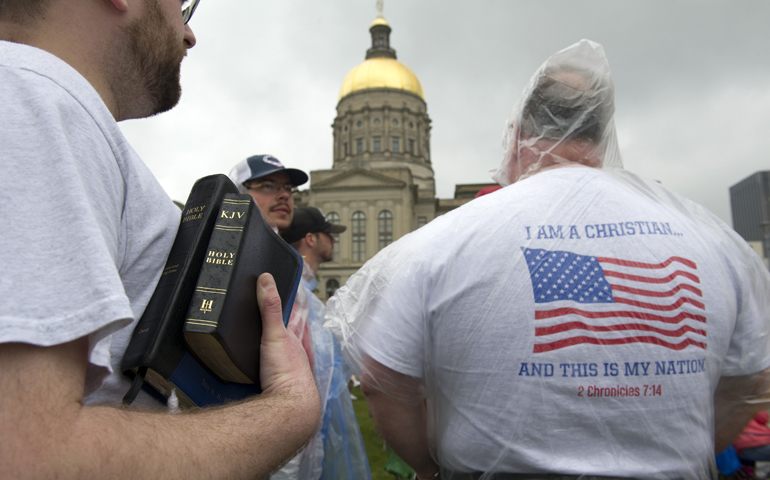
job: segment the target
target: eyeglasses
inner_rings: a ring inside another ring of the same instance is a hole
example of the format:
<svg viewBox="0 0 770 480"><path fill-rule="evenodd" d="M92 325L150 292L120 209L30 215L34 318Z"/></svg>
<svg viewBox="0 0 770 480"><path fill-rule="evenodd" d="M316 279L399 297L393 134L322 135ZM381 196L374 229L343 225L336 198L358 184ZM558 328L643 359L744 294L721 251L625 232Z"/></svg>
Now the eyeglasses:
<svg viewBox="0 0 770 480"><path fill-rule="evenodd" d="M293 195L299 192L297 188L291 184L279 184L275 182L271 181L263 181L265 182L252 183L246 188L260 191L264 193L273 195L279 193L279 191L284 190L289 194Z"/></svg>
<svg viewBox="0 0 770 480"><path fill-rule="evenodd" d="M187 24L191 18L200 1L201 0L182 0L181 8L182 10L182 15L184 24Z"/></svg>

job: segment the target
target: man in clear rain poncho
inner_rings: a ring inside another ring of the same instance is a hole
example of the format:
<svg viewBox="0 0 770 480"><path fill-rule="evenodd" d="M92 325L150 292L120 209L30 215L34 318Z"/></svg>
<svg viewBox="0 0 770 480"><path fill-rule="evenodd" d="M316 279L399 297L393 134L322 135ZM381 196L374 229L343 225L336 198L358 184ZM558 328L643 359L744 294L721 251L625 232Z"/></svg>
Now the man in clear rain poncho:
<svg viewBox="0 0 770 480"><path fill-rule="evenodd" d="M292 319L307 325L311 334L315 376L322 407L322 423L319 430L304 451L279 472L272 476L270 480L288 480L292 479L313 480L371 480L371 474L362 437L348 389L348 382L352 374L342 358L339 344L330 332L323 329L325 307L322 301L313 293L319 283L316 274L321 264L333 260L334 234L345 232L346 226L330 223L317 208L305 206L295 209L292 222L289 227L281 232L281 237L303 257L302 285L301 289L304 293L292 312Z"/></svg>
<svg viewBox="0 0 770 480"><path fill-rule="evenodd" d="M767 397L766 371L770 365L770 278L760 259L741 238L708 211L655 183L623 171L613 120L613 84L602 46L585 40L553 55L534 75L513 112L504 135L505 158L493 177L506 188L475 200L394 243L367 263L328 303L326 325L339 338L348 361L360 376L378 428L387 442L418 474L418 478L467 479L602 478L706 479L714 476L714 451L727 445Z"/></svg>

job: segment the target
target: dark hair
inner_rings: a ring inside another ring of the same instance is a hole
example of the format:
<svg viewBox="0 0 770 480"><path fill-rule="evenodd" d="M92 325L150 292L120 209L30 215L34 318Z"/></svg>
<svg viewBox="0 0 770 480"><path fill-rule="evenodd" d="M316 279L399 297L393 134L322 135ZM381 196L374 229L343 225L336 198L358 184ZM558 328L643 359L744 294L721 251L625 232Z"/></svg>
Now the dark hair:
<svg viewBox="0 0 770 480"><path fill-rule="evenodd" d="M31 24L44 15L52 0L0 0L0 20L23 24Z"/></svg>
<svg viewBox="0 0 770 480"><path fill-rule="evenodd" d="M557 72L546 74L540 78L523 108L520 124L522 136L529 138L537 137L556 140L563 139L586 140L596 142L600 141L612 112L608 105L606 87L602 85L593 85L587 73L576 69L563 69L559 71L571 76L571 81L561 81Z"/></svg>

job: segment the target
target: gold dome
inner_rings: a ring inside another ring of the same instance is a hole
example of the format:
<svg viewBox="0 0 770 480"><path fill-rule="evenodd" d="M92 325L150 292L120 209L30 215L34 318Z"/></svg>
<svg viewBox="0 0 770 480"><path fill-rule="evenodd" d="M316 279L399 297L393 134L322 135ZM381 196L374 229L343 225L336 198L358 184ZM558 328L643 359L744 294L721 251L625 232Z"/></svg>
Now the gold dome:
<svg viewBox="0 0 770 480"><path fill-rule="evenodd" d="M376 25L384 25L389 26L389 23L383 17L379 16L372 22L370 28Z"/></svg>
<svg viewBox="0 0 770 480"><path fill-rule="evenodd" d="M424 100L423 90L420 82L416 75L404 64L392 58L370 58L352 69L345 77L339 95L339 100L353 92L375 88L389 88L403 90L416 94Z"/></svg>

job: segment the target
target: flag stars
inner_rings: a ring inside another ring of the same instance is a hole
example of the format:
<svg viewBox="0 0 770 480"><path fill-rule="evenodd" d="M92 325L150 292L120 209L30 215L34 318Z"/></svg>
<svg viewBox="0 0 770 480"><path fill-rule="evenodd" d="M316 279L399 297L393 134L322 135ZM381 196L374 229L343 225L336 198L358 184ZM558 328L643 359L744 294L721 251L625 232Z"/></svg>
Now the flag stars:
<svg viewBox="0 0 770 480"><path fill-rule="evenodd" d="M534 297L538 303L545 303L557 301L566 301L586 303L597 302L612 302L612 288L606 283L601 266L596 257L577 255L570 252L528 248L525 250L526 265L531 276Z"/></svg>

